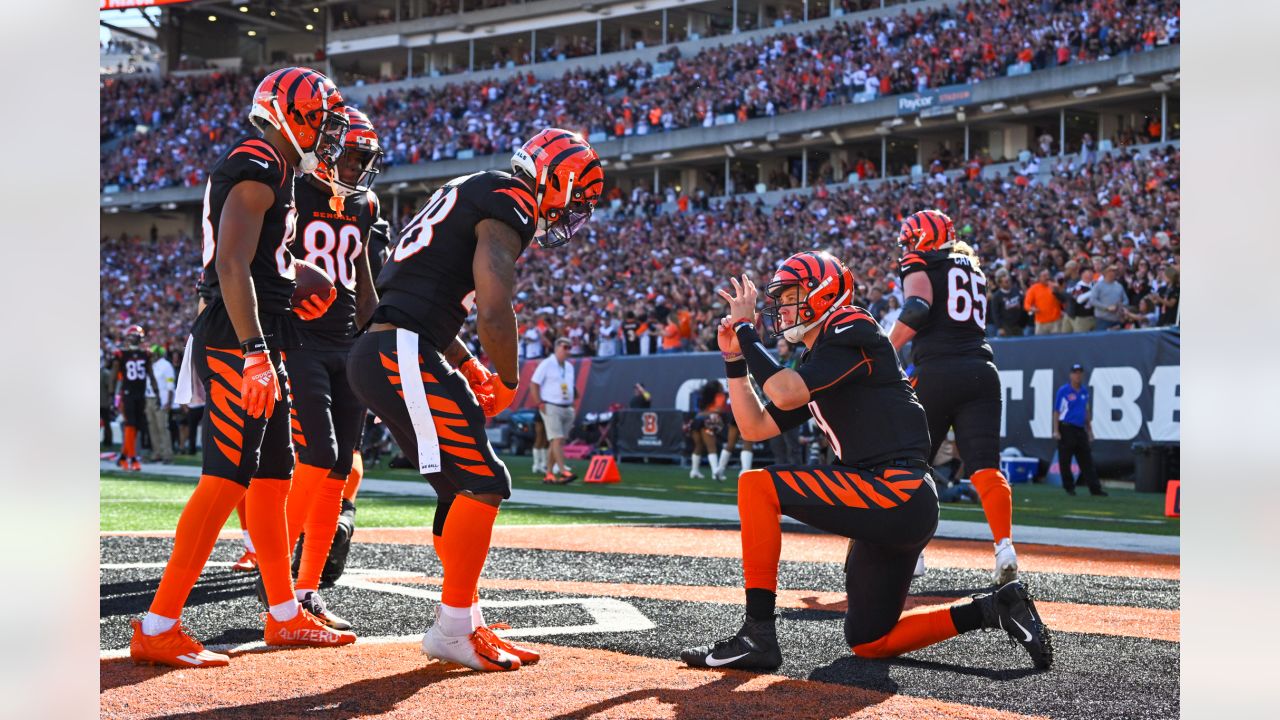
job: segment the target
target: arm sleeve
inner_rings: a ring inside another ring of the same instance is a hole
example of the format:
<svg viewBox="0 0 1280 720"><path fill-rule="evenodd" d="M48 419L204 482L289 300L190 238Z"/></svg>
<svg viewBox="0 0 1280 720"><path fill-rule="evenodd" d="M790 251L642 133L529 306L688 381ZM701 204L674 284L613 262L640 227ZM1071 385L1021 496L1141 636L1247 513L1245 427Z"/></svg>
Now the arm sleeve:
<svg viewBox="0 0 1280 720"><path fill-rule="evenodd" d="M811 418L811 413L807 404L788 411L777 407L770 401L764 406L765 411L772 417L780 432L784 433L802 424Z"/></svg>

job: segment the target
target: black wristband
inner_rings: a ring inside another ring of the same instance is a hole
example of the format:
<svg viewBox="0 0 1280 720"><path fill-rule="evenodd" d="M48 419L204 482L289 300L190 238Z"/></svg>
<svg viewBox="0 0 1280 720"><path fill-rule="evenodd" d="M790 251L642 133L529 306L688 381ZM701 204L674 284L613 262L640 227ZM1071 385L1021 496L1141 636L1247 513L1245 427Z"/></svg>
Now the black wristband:
<svg viewBox="0 0 1280 720"><path fill-rule="evenodd" d="M755 381L762 387L775 374L784 368L770 355L764 347L753 324L743 320L735 326L735 332L746 361L747 368Z"/></svg>
<svg viewBox="0 0 1280 720"><path fill-rule="evenodd" d="M726 378L731 379L740 378L744 378L748 376L748 371L747 364L743 358L731 361L726 361L725 366Z"/></svg>
<svg viewBox="0 0 1280 720"><path fill-rule="evenodd" d="M269 354L269 349L264 337L258 336L242 342L241 344L242 354L247 355L257 353Z"/></svg>

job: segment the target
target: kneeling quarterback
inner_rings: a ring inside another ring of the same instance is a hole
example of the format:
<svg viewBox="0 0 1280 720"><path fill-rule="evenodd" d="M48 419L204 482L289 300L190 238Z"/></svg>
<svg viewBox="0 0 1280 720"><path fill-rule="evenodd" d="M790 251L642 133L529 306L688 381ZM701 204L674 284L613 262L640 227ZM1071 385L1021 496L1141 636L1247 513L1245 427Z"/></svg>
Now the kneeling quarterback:
<svg viewBox="0 0 1280 720"><path fill-rule="evenodd" d="M1037 667L1048 668L1053 660L1050 636L1025 588L1016 581L959 604L903 610L917 557L937 528L939 509L931 468L925 460L930 444L925 414L899 365L887 335L866 311L849 303L854 278L841 262L826 252L802 252L785 260L766 287L776 328L790 343L802 343L808 348L797 370L782 368L766 351L753 324L758 291L747 277L732 280L734 294L721 291L731 310L722 322L717 339L725 359L734 416L745 441L763 441L812 418L827 437L838 459L834 465L776 465L741 473L738 488L747 607L745 623L736 635L680 654L690 666L774 669L782 664L774 616L781 541L780 514L852 540L845 565L848 605L844 635L854 654L863 657L894 657L979 628L1003 628L1028 652ZM768 402L763 405L748 381L749 376L759 384Z"/></svg>

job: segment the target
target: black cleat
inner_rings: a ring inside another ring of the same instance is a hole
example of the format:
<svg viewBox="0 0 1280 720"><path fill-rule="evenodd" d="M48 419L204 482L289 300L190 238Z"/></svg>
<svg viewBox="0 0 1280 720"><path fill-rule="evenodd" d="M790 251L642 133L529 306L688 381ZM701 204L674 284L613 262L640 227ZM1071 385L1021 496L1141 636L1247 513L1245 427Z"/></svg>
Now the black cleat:
<svg viewBox="0 0 1280 720"><path fill-rule="evenodd" d="M350 622L328 610L323 600L318 592L308 592L300 602L302 607L320 619L323 623L336 630L350 630L352 626Z"/></svg>
<svg viewBox="0 0 1280 720"><path fill-rule="evenodd" d="M1005 630L1014 642L1027 651L1037 668L1046 669L1052 667L1054 656L1050 630L1043 623L1026 588L1017 580L1001 587L993 593L975 597L974 602L979 603L983 616L983 627Z"/></svg>
<svg viewBox="0 0 1280 720"><path fill-rule="evenodd" d="M326 562L321 574L320 588L331 588L343 574L347 560L354 531L354 520L356 508L353 502L344 498L342 502L342 508Z"/></svg>
<svg viewBox="0 0 1280 720"><path fill-rule="evenodd" d="M689 667L708 668L751 669L774 670L782 665L782 655L777 640L774 620L756 621L748 616L739 632L734 636L717 641L712 645L690 648L681 652L681 658Z"/></svg>

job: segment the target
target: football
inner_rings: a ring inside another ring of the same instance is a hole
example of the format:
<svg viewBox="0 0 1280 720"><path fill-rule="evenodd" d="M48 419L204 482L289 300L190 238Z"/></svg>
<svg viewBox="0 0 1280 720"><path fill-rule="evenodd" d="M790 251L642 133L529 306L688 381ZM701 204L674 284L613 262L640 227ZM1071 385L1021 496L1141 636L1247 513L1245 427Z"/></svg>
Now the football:
<svg viewBox="0 0 1280 720"><path fill-rule="evenodd" d="M296 285L291 298L292 306L296 307L304 300L314 294L324 299L334 287L333 282L325 272L315 264L295 258L294 263Z"/></svg>

